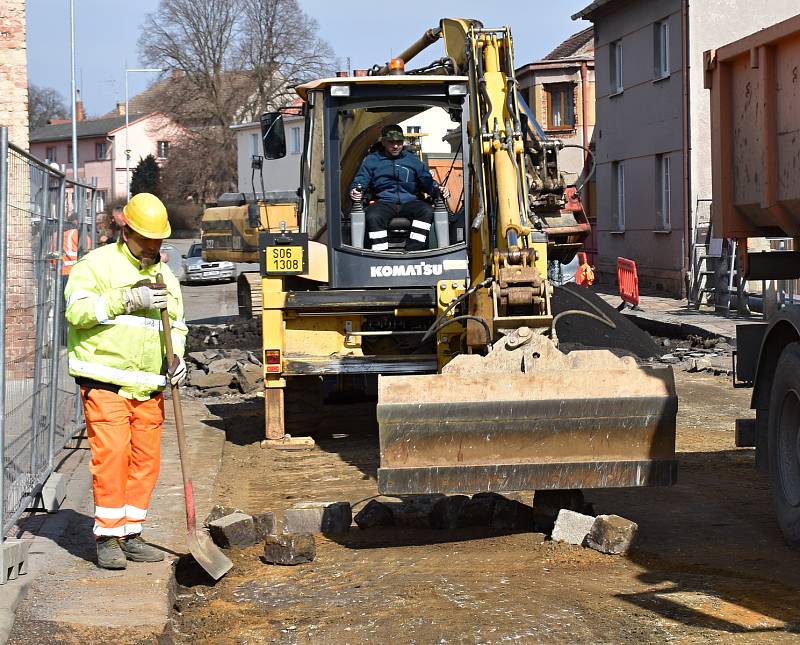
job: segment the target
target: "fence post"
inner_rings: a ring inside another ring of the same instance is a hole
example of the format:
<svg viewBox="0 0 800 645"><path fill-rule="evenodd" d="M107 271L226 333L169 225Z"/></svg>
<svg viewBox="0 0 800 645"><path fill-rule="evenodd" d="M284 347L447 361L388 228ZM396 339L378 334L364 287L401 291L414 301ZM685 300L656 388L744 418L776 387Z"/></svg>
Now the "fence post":
<svg viewBox="0 0 800 645"><path fill-rule="evenodd" d="M61 177L59 184L59 193L57 209L57 257L55 283L55 292L52 341L53 345L51 365L50 413L48 439L48 466L53 467L53 452L56 423L56 412L58 396L58 380L61 351L61 324L62 312L61 303L63 299L62 280L63 255L64 247L63 240L65 207L66 177ZM73 188L73 207L76 196Z"/></svg>
<svg viewBox="0 0 800 645"><path fill-rule="evenodd" d="M41 357L44 353L47 301L47 276L49 252L47 241L50 228L49 221L51 217L51 174L47 171L43 171L44 178L43 183L41 215L39 230L38 248L34 255L34 262L41 262L40 267L35 268L36 278L36 325L34 345L37 356L34 365L34 390L32 398L30 471L33 475L38 472L37 454L36 450L37 440L43 430L45 417L42 413L41 390L43 363Z"/></svg>
<svg viewBox="0 0 800 645"><path fill-rule="evenodd" d="M6 314L7 308L6 291L8 251L7 238L7 224L9 189L8 181L9 169L8 160L9 152L8 129L0 126L0 527L4 526L6 510L5 495L5 444L6 426L5 422L6 410ZM5 532L0 530L0 545L5 539Z"/></svg>
<svg viewBox="0 0 800 645"><path fill-rule="evenodd" d="M91 209L90 213L91 219L91 231L92 249L97 248L97 230L96 226L97 208L97 178L93 176L91 182L92 188Z"/></svg>

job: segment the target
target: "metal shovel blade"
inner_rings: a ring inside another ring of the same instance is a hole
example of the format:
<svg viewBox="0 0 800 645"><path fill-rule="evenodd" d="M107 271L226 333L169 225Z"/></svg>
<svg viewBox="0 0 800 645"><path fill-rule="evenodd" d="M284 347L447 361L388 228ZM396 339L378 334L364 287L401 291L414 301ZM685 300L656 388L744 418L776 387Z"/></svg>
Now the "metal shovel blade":
<svg viewBox="0 0 800 645"><path fill-rule="evenodd" d="M187 531L186 541L191 554L197 562L214 580L218 580L228 572L233 566L231 561L214 543L209 535L203 531L198 529Z"/></svg>

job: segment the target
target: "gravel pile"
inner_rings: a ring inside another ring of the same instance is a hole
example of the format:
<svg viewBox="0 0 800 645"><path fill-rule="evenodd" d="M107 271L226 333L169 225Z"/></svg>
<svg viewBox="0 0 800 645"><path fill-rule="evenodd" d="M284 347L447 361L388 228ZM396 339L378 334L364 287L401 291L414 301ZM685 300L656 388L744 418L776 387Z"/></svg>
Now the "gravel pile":
<svg viewBox="0 0 800 645"><path fill-rule="evenodd" d="M588 289L570 283L565 285L555 287L551 303L553 313L557 314L569 310L578 310L602 316L614 324L614 328L588 317L580 315L569 315L558 320L556 329L562 350L585 348L599 348L608 349L619 355L631 355L643 360L660 357L664 351L648 333L644 331L598 296Z"/></svg>

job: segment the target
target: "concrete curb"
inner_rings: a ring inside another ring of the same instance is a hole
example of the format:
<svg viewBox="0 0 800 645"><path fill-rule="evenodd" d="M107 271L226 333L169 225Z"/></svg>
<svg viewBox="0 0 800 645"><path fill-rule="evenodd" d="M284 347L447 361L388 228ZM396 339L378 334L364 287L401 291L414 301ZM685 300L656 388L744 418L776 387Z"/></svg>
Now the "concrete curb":
<svg viewBox="0 0 800 645"><path fill-rule="evenodd" d="M665 319L665 315L657 312L649 313L645 311L627 310L622 313L643 330L654 335L668 337L679 337L684 338L690 335L699 336L703 338L723 338L727 343L735 345L735 332L694 323Z"/></svg>

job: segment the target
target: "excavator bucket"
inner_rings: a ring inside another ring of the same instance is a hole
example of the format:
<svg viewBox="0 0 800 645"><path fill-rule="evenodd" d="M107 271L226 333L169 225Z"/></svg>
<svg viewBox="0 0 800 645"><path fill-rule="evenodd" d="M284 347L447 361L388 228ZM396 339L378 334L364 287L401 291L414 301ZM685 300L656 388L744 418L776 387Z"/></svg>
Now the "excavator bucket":
<svg viewBox="0 0 800 645"><path fill-rule="evenodd" d="M548 338L537 334L513 350L510 343L499 341L487 356L459 355L439 375L391 376L379 378L378 416L380 445L379 491L384 494L466 493L553 489L624 487L672 485L676 480L675 439L677 400L672 370L668 367L639 367L631 356L620 358L605 350L585 350L562 354Z"/></svg>

